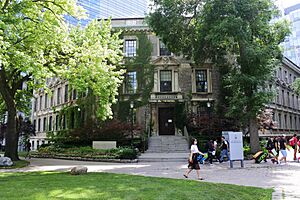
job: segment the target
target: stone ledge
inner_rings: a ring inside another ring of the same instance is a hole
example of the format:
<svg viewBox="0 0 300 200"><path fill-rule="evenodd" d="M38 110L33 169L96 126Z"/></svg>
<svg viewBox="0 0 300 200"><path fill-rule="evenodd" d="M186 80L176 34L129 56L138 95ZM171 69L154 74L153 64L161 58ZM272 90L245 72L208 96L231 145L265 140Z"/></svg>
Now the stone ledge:
<svg viewBox="0 0 300 200"><path fill-rule="evenodd" d="M137 163L138 161L138 159L132 159L134 160L126 159L107 159L91 158L73 157L58 156L46 155L41 156L37 155L31 155L32 158L36 158L55 159L70 160L85 161L102 162L106 162L123 163Z"/></svg>

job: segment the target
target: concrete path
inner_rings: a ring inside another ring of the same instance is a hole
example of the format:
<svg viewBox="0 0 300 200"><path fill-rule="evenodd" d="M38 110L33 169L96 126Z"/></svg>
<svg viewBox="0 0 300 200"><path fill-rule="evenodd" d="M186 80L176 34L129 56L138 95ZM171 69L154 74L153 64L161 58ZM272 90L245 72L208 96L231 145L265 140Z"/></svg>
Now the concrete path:
<svg viewBox="0 0 300 200"><path fill-rule="evenodd" d="M270 162L258 164L254 164L253 161L245 161L245 168L240 168L239 162L234 163L234 168L230 170L228 162L222 163L215 163L211 165L201 165L201 175L207 182L224 183L269 188L274 188L275 190L272 198L276 200L281 199L300 199L300 193L299 187L300 181L300 163L294 162L289 162L286 164L274 165ZM66 171L75 166L87 166L89 172L103 172L120 173L149 176L173 178L183 179L183 174L187 168L187 164L184 162L155 162L133 163L126 164L118 163L93 162L73 161L69 160L47 159L31 159L30 162L31 162L30 166L21 169L7 170L0 170L0 172L20 172L43 171ZM192 172L190 175L190 179L196 179L196 172Z"/></svg>

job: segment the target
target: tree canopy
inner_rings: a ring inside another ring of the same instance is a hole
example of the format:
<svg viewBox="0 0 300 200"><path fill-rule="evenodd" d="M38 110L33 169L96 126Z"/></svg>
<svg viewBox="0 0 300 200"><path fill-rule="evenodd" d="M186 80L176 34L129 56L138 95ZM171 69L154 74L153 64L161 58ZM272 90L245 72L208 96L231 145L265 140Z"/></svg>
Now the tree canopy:
<svg viewBox="0 0 300 200"><path fill-rule="evenodd" d="M83 12L82 8L76 5L77 2L73 0L52 0L48 1L40 0L0 0L0 92L3 99L8 110L8 127L6 155L12 157L12 159L17 159L16 148L17 135L15 134L16 130L16 111L21 104L23 99L28 99L24 96L31 95L33 90L39 88L47 88L46 79L55 76L62 80L68 80L70 86L80 92L85 91L89 88L93 95L98 96L98 108L97 113L99 118L104 119L111 115L111 104L114 102L118 87L121 83L123 71L118 68L123 56L122 55L121 41L116 33L111 32L110 20L99 23L95 20L85 27L76 27L68 26L64 19L64 15L70 15L76 17L81 17ZM13 138L9 138L12 134Z"/></svg>
<svg viewBox="0 0 300 200"><path fill-rule="evenodd" d="M239 120L243 126L248 126L250 130L250 139L252 151L257 151L259 148L256 116L271 99L273 93L268 88L273 76L274 71L281 58L281 50L279 46L289 32L288 24L284 21L274 20L279 14L279 12L274 5L271 0L195 0L188 1L181 0L155 0L153 6L153 10L148 17L148 21L151 27L163 40L171 51L181 53L192 59L199 65L207 61L212 61L216 65L223 68L222 81L223 89L226 107L226 114Z"/></svg>

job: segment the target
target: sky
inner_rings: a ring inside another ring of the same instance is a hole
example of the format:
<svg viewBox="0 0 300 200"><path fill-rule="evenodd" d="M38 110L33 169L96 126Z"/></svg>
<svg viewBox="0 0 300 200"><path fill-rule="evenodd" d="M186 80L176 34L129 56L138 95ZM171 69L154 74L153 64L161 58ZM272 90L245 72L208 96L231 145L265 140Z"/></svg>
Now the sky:
<svg viewBox="0 0 300 200"><path fill-rule="evenodd" d="M281 5L285 8L296 4L300 3L300 0L278 0L278 3L279 1Z"/></svg>

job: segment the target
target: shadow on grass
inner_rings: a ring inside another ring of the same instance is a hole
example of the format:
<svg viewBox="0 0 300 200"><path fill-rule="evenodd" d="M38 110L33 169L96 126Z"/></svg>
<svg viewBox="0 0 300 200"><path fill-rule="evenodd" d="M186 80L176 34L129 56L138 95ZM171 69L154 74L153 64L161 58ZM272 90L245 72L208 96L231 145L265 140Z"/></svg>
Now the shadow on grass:
<svg viewBox="0 0 300 200"><path fill-rule="evenodd" d="M0 184L2 199L35 199L40 200L47 199L148 199L219 199L245 199L256 199L267 200L271 199L272 193L272 189L264 189L252 187L247 187L225 184L218 184L194 181L190 180L184 180L138 176L118 174L102 173L89 173L85 175L73 176L67 173L51 172L36 172L32 173L6 173L0 175L1 179ZM18 192L15 191L18 187Z"/></svg>

